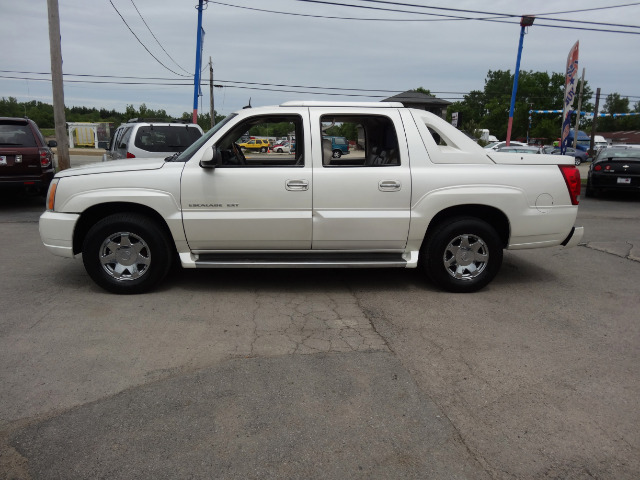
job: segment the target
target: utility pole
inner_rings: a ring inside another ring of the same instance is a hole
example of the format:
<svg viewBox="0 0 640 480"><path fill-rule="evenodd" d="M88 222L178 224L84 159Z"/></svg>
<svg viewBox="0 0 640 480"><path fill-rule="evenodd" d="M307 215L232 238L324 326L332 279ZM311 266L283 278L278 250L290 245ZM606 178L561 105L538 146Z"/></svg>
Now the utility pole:
<svg viewBox="0 0 640 480"><path fill-rule="evenodd" d="M62 170L70 168L69 149L69 142L66 130L66 123L63 84L61 42L60 26L58 0L47 0L51 66L55 130L57 145L57 154L58 168Z"/></svg>
<svg viewBox="0 0 640 480"><path fill-rule="evenodd" d="M597 88L595 105L594 116L592 124L592 129L590 143L590 152L593 156L594 150L594 139L596 131L596 126L598 115L601 88Z"/></svg>
<svg viewBox="0 0 640 480"><path fill-rule="evenodd" d="M515 72L512 90L508 123L507 130L506 145L509 146L511 136L515 103L518 84L521 57L525 32L526 27L533 25L535 18L535 16L525 15L521 17L520 23L521 27Z"/></svg>
<svg viewBox="0 0 640 480"><path fill-rule="evenodd" d="M210 55L209 62L210 84L210 106L211 126L212 129L215 124L215 120L214 99L214 94L213 73L212 60Z"/></svg>
<svg viewBox="0 0 640 480"><path fill-rule="evenodd" d="M198 100L200 85L200 80L202 40L202 20L203 0L199 0L199 4L197 8L198 12L197 38L196 51L196 60L194 80L194 91L193 112L192 123L197 124Z"/></svg>
<svg viewBox="0 0 640 480"><path fill-rule="evenodd" d="M582 100L584 83L585 72L585 68L583 68L581 80L579 96L578 103L578 107L576 117L576 122L574 130L573 147L576 150L577 142L577 138L579 129L579 125L581 109Z"/></svg>

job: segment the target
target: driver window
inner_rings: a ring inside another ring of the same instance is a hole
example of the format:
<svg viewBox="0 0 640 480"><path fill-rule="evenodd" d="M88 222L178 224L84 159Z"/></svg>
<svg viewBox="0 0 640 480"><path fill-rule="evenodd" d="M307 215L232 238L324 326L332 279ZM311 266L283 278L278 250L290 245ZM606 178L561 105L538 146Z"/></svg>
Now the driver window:
<svg viewBox="0 0 640 480"><path fill-rule="evenodd" d="M302 118L297 115L271 115L252 117L238 124L218 142L217 147L220 151L222 163L219 167L238 167L242 168L261 167L304 167L304 162Z"/></svg>

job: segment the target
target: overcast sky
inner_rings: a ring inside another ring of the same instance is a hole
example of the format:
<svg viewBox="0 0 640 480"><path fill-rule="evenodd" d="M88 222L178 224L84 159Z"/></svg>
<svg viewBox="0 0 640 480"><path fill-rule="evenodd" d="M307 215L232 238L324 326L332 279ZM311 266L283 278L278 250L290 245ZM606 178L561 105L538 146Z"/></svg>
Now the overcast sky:
<svg viewBox="0 0 640 480"><path fill-rule="evenodd" d="M576 2L504 0L460 0L455 2L410 0L387 2L359 0L316 2L306 0L226 0L208 3L203 13L204 39L201 111L209 111L209 56L213 62L215 83L225 87L215 89L215 110L224 115L244 107L250 99L253 106L276 104L291 100L376 101L419 86L429 89L438 97L453 101L472 90L482 90L488 70L514 70L520 31L519 15L531 13L574 23L538 19L525 36L520 70L563 72L570 47L580 40L580 73L586 67L586 78L594 91L599 86L604 94L616 92L629 97L631 106L640 100L640 2L600 0L583 0ZM125 110L127 104L165 110L176 117L193 109L193 76L196 54L197 0L59 0L66 105ZM0 97L15 97L20 101L38 100L52 104L47 0L0 0L0 24L4 43L0 55ZM541 24L629 32L633 34L545 27ZM461 11L426 9L410 5L460 9ZM514 15L496 22L496 13ZM367 8L327 5L338 2ZM619 8L586 10L625 4ZM582 10L574 13L555 13L569 10ZM117 11L140 40L133 35Z"/></svg>

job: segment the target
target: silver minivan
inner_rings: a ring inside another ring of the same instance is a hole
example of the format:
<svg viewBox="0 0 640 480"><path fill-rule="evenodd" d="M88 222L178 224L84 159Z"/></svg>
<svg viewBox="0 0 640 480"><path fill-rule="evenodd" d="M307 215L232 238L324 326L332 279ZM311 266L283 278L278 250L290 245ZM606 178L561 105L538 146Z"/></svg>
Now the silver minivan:
<svg viewBox="0 0 640 480"><path fill-rule="evenodd" d="M102 161L114 160L130 158L150 158L167 157L184 150L203 135L203 130L197 124L168 121L145 120L133 119L119 126L112 136L109 147L103 155Z"/></svg>

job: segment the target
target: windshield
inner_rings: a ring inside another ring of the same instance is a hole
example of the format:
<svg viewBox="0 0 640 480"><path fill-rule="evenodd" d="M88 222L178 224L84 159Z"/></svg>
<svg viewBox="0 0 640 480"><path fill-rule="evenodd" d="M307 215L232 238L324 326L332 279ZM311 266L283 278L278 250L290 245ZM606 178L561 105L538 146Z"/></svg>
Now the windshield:
<svg viewBox="0 0 640 480"><path fill-rule="evenodd" d="M204 135L196 141L188 148L178 156L171 161L186 162L192 157L195 152L199 150L201 146L205 143L218 131L227 123L237 115L234 113L229 115L219 122Z"/></svg>

